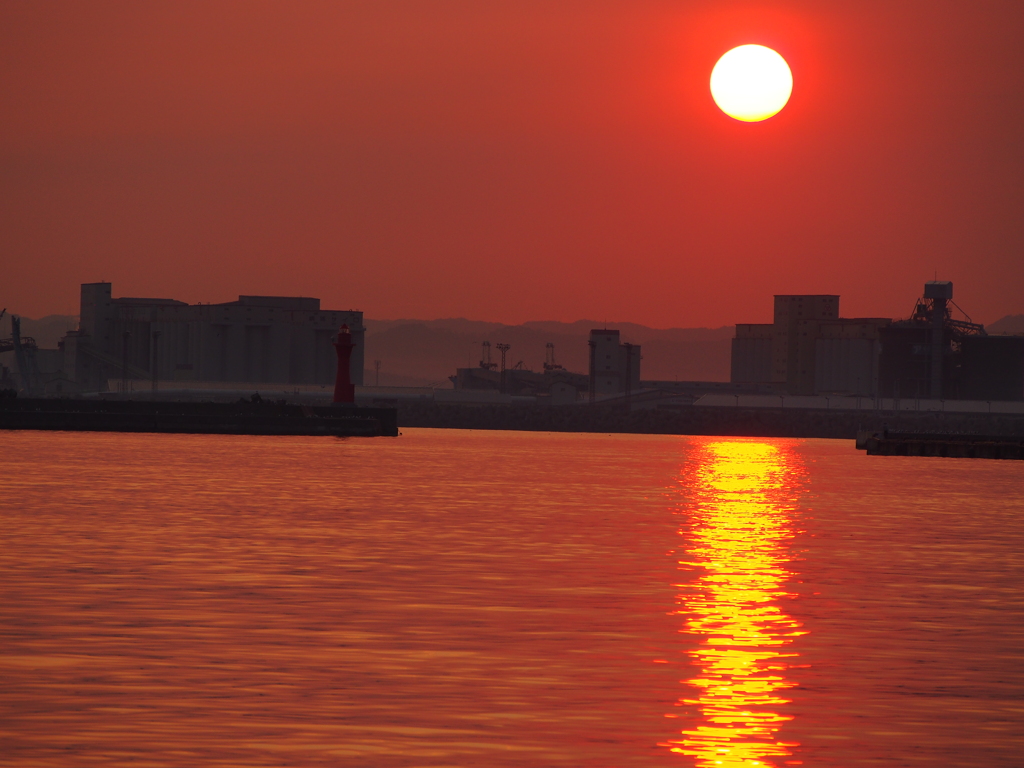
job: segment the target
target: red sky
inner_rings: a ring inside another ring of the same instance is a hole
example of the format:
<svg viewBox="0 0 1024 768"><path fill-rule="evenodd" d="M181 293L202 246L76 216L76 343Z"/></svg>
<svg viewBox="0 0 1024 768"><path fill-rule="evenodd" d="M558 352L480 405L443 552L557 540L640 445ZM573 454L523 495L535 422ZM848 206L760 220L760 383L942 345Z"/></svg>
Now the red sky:
<svg viewBox="0 0 1024 768"><path fill-rule="evenodd" d="M792 0L788 2L471 0L443 2L15 2L0 4L0 303L29 316L77 312L79 283L106 279L118 294L223 302L244 293L320 296L330 308L358 308L371 318L456 317L515 323L532 319L629 321L662 327L769 321L772 293L839 293L843 316L906 316L926 279L953 279L958 304L983 323L1024 308L1024 3L975 0ZM750 41L775 47L794 69L794 95L783 113L761 124L741 124L721 114L710 99L707 80L718 55Z"/></svg>

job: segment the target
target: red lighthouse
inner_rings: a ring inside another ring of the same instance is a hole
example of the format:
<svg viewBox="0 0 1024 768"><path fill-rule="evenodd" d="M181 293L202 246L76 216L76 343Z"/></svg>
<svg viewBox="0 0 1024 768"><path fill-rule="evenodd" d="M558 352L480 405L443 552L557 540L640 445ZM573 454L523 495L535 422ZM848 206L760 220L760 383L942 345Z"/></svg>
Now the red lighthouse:
<svg viewBox="0 0 1024 768"><path fill-rule="evenodd" d="M338 361L333 403L354 403L354 386L351 381L350 372L350 363L353 346L349 329L347 325L342 325L334 342Z"/></svg>

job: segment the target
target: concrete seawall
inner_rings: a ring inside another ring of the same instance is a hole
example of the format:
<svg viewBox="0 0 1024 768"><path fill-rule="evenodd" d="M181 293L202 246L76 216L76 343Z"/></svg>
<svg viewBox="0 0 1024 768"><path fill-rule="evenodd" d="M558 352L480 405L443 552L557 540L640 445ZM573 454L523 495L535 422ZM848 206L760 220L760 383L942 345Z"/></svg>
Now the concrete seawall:
<svg viewBox="0 0 1024 768"><path fill-rule="evenodd" d="M994 435L1024 435L1024 414L978 414L927 412L843 411L816 409L689 407L627 411L620 406L512 406L412 402L398 404L399 427L419 427L539 431L714 435L765 437L805 437L855 439L858 431L896 429L924 432L963 432Z"/></svg>
<svg viewBox="0 0 1024 768"><path fill-rule="evenodd" d="M209 434L317 436L395 436L398 432L395 408L362 408L347 406L313 407L261 400L230 403L111 400L1 398L0 403L0 429L26 430L141 432Z"/></svg>

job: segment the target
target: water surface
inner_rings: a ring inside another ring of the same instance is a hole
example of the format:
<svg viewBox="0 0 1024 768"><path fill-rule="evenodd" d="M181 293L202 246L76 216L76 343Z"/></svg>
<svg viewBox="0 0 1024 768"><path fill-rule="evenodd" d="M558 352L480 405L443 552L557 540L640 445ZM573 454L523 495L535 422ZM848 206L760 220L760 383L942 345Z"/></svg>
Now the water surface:
<svg viewBox="0 0 1024 768"><path fill-rule="evenodd" d="M0 474L0 764L25 766L332 765L373 766L1019 766L1024 748L1024 502L1024 463L864 456L845 441L407 430L395 440L4 432L5 471Z"/></svg>

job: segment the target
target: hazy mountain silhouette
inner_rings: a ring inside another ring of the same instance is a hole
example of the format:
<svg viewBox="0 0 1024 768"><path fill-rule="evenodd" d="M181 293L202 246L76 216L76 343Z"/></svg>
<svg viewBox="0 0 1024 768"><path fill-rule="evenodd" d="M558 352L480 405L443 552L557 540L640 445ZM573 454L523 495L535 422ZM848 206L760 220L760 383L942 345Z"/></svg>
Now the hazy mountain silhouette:
<svg viewBox="0 0 1024 768"><path fill-rule="evenodd" d="M993 323L987 326L986 329L990 334L1024 334L1024 315L1008 315Z"/></svg>
<svg viewBox="0 0 1024 768"><path fill-rule="evenodd" d="M59 341L67 331L77 328L78 322L77 316L49 315L39 319L34 319L25 317L21 317L21 335L34 339L40 348L56 348ZM0 337L7 338L11 336L12 330L10 321L11 311L7 312L0 323Z"/></svg>

